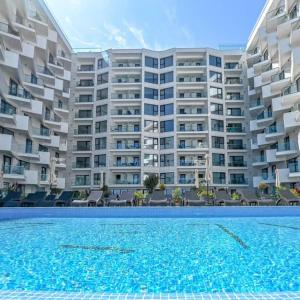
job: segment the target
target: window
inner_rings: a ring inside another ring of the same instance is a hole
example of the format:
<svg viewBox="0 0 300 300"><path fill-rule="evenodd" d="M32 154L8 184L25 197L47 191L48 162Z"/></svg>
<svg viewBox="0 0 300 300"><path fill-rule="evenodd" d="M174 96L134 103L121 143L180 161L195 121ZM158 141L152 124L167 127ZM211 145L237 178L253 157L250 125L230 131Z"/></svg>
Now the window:
<svg viewBox="0 0 300 300"><path fill-rule="evenodd" d="M106 137L101 137L103 138L96 138L95 141L95 150L97 150L106 149L107 143Z"/></svg>
<svg viewBox="0 0 300 300"><path fill-rule="evenodd" d="M213 82L222 83L222 74L218 72L212 71L210 71L210 80Z"/></svg>
<svg viewBox="0 0 300 300"><path fill-rule="evenodd" d="M0 127L0 134L5 134L14 136L14 132L8 129L1 126Z"/></svg>
<svg viewBox="0 0 300 300"><path fill-rule="evenodd" d="M94 68L93 64L83 64L85 65L80 65L78 68L79 71L93 71L94 69Z"/></svg>
<svg viewBox="0 0 300 300"><path fill-rule="evenodd" d="M228 123L227 126L227 132L243 132L244 129L243 128L241 123Z"/></svg>
<svg viewBox="0 0 300 300"><path fill-rule="evenodd" d="M210 97L215 98L222 99L222 88L210 87Z"/></svg>
<svg viewBox="0 0 300 300"><path fill-rule="evenodd" d="M160 132L169 132L174 131L174 121L172 120L168 120L164 121L161 121L160 124Z"/></svg>
<svg viewBox="0 0 300 300"><path fill-rule="evenodd" d="M91 125L78 125L78 134L91 134Z"/></svg>
<svg viewBox="0 0 300 300"><path fill-rule="evenodd" d="M240 93L238 92L228 92L226 95L226 100L242 100L242 97Z"/></svg>
<svg viewBox="0 0 300 300"><path fill-rule="evenodd" d="M212 156L212 165L215 166L225 166L225 155L223 154L217 153L213 153Z"/></svg>
<svg viewBox="0 0 300 300"><path fill-rule="evenodd" d="M212 147L215 148L220 149L224 149L224 137L220 137L212 136Z"/></svg>
<svg viewBox="0 0 300 300"><path fill-rule="evenodd" d="M96 117L107 115L107 104L103 105L100 105L96 107Z"/></svg>
<svg viewBox="0 0 300 300"><path fill-rule="evenodd" d="M4 114L8 114L11 115L16 114L16 108L7 102L2 99L0 108L0 112Z"/></svg>
<svg viewBox="0 0 300 300"><path fill-rule="evenodd" d="M160 138L160 149L173 149L174 147L174 137L167 137L163 138Z"/></svg>
<svg viewBox="0 0 300 300"><path fill-rule="evenodd" d="M79 95L78 103L79 102L92 102L93 100L93 96L91 95Z"/></svg>
<svg viewBox="0 0 300 300"><path fill-rule="evenodd" d="M90 168L90 158L88 157L77 157L76 160L76 168Z"/></svg>
<svg viewBox="0 0 300 300"><path fill-rule="evenodd" d="M97 90L97 100L104 100L108 98L108 88L103 89Z"/></svg>
<svg viewBox="0 0 300 300"><path fill-rule="evenodd" d="M160 75L160 83L163 84L171 82L173 82L173 71L169 72L161 74Z"/></svg>
<svg viewBox="0 0 300 300"><path fill-rule="evenodd" d="M77 145L76 150L79 151L87 151L91 150L91 142L89 141L77 141Z"/></svg>
<svg viewBox="0 0 300 300"><path fill-rule="evenodd" d="M230 116L242 116L243 114L241 108L228 108L227 111L227 115ZM276 125L275 126L276 128Z"/></svg>
<svg viewBox="0 0 300 300"><path fill-rule="evenodd" d="M145 65L146 67L155 68L157 69L158 67L158 60L157 58L149 57L150 56L145 56Z"/></svg>
<svg viewBox="0 0 300 300"><path fill-rule="evenodd" d="M209 64L212 66L218 67L222 67L222 61L221 57L213 56L214 55L209 55Z"/></svg>
<svg viewBox="0 0 300 300"><path fill-rule="evenodd" d="M242 156L230 156L229 159L230 160L229 164L230 166L239 167L243 167L245 166L244 157Z"/></svg>
<svg viewBox="0 0 300 300"><path fill-rule="evenodd" d="M79 110L77 116L79 118L92 118L92 110Z"/></svg>
<svg viewBox="0 0 300 300"><path fill-rule="evenodd" d="M158 138L145 137L144 140L144 149L158 149Z"/></svg>
<svg viewBox="0 0 300 300"><path fill-rule="evenodd" d="M221 120L216 120L212 119L211 122L211 130L213 131L217 131L224 132L224 122Z"/></svg>
<svg viewBox="0 0 300 300"><path fill-rule="evenodd" d="M161 154L160 157L160 165L161 167L165 167L174 166L174 155L173 153L171 154Z"/></svg>
<svg viewBox="0 0 300 300"><path fill-rule="evenodd" d="M158 121L146 120L144 120L144 131L147 132L158 132Z"/></svg>
<svg viewBox="0 0 300 300"><path fill-rule="evenodd" d="M86 87L91 86L95 85L94 84L93 80L89 79L81 79L78 84L78 86Z"/></svg>
<svg viewBox="0 0 300 300"><path fill-rule="evenodd" d="M90 176L88 175L76 175L75 178L75 186L85 186L90 185Z"/></svg>
<svg viewBox="0 0 300 300"><path fill-rule="evenodd" d="M211 107L211 113L214 114L219 115L223 115L223 105L221 104L212 103L210 107Z"/></svg>
<svg viewBox="0 0 300 300"><path fill-rule="evenodd" d="M107 121L98 121L100 122L96 122L95 125L95 133L100 133L107 132Z"/></svg>
<svg viewBox="0 0 300 300"><path fill-rule="evenodd" d="M108 73L102 73L104 74L99 74L97 77L97 84L103 84L108 83Z"/></svg>
<svg viewBox="0 0 300 300"><path fill-rule="evenodd" d="M151 99L159 100L158 99L158 91L157 89L147 88L145 86L144 91L144 98Z"/></svg>
<svg viewBox="0 0 300 300"><path fill-rule="evenodd" d="M226 182L226 177L224 172L213 172L213 183L216 184L225 184Z"/></svg>
<svg viewBox="0 0 300 300"><path fill-rule="evenodd" d="M144 114L146 115L150 115L154 116L158 115L158 105L144 104Z"/></svg>
<svg viewBox="0 0 300 300"><path fill-rule="evenodd" d="M151 83L154 84L158 84L158 74L147 72L145 72L145 79L144 77L145 82Z"/></svg>
<svg viewBox="0 0 300 300"><path fill-rule="evenodd" d="M164 68L168 67L173 66L173 56L167 56L169 57L161 58L160 61L160 67L161 69Z"/></svg>
<svg viewBox="0 0 300 300"><path fill-rule="evenodd" d="M32 153L32 140L31 140L27 138L26 141L25 149L25 153Z"/></svg>
<svg viewBox="0 0 300 300"><path fill-rule="evenodd" d="M173 98L174 94L173 91L173 87L169 88L168 88L160 90L160 99L162 100L166 99Z"/></svg>
<svg viewBox="0 0 300 300"><path fill-rule="evenodd" d="M167 173L160 173L160 183L167 184L174 184L174 174L173 172L169 172Z"/></svg>
<svg viewBox="0 0 300 300"><path fill-rule="evenodd" d="M104 154L100 154L102 155L95 155L94 158L94 166L95 168L100 167L105 167L106 165L106 155Z"/></svg>
<svg viewBox="0 0 300 300"><path fill-rule="evenodd" d="M243 140L241 139L236 139L234 140L229 140L228 145L228 149L244 149Z"/></svg>
<svg viewBox="0 0 300 300"><path fill-rule="evenodd" d="M108 67L109 63L108 65L108 61L103 58L99 59L98 60L98 69L100 69Z"/></svg>
<svg viewBox="0 0 300 300"><path fill-rule="evenodd" d="M233 184L245 184L246 182L245 177L244 179L244 174L230 174L230 183Z"/></svg>
<svg viewBox="0 0 300 300"><path fill-rule="evenodd" d="M171 103L172 104L161 105L160 108L160 114L161 116L166 115L174 114L173 113L173 104Z"/></svg>
<svg viewBox="0 0 300 300"><path fill-rule="evenodd" d="M225 69L238 69L239 67L239 63L237 62L228 62L226 63L225 64Z"/></svg>
<svg viewBox="0 0 300 300"><path fill-rule="evenodd" d="M156 154L144 154L144 166L149 167L149 166L153 167L157 167L158 165L158 155Z"/></svg>
<svg viewBox="0 0 300 300"><path fill-rule="evenodd" d="M99 185L101 184L101 174L99 173L94 173L94 185L100 186Z"/></svg>

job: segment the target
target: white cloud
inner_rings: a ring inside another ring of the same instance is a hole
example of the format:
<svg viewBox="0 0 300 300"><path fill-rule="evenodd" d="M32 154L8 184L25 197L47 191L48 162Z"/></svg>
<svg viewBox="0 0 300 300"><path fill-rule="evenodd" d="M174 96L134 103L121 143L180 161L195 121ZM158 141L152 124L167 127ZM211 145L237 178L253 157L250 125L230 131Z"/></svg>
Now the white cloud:
<svg viewBox="0 0 300 300"><path fill-rule="evenodd" d="M106 32L102 32L106 37L107 39L111 41L115 41L118 45L120 47L125 48L127 47L127 43L126 34L123 32L117 27L109 23L104 23L104 26L103 26Z"/></svg>
<svg viewBox="0 0 300 300"><path fill-rule="evenodd" d="M141 47L146 48L150 48L148 44L146 42L144 36L143 30L136 27L127 23L128 22L124 22L128 30L135 38L141 46Z"/></svg>
<svg viewBox="0 0 300 300"><path fill-rule="evenodd" d="M72 24L71 19L70 20L69 16L65 16L65 22L69 24Z"/></svg>

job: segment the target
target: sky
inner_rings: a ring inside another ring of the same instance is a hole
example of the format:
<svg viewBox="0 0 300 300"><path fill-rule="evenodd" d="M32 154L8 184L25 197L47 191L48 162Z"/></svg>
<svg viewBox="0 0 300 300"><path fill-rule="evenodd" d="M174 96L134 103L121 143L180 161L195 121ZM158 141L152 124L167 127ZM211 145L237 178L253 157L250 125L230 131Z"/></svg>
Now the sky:
<svg viewBox="0 0 300 300"><path fill-rule="evenodd" d="M73 48L95 48L102 50L113 48L146 48L154 50L163 50L175 47L210 47L217 48L221 45L245 45L249 36L264 5L265 0L45 0L47 5L66 35Z"/></svg>

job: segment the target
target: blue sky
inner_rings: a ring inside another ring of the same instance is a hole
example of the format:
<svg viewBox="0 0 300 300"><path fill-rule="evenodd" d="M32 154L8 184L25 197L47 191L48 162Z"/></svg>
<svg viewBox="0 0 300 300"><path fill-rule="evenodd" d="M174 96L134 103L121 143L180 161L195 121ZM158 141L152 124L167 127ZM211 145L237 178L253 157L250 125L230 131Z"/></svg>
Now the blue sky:
<svg viewBox="0 0 300 300"><path fill-rule="evenodd" d="M45 0L53 14L67 36L73 48L98 48L103 50L111 48L148 48L156 50L161 50L176 47L211 47L218 48L220 44L246 44L249 35L264 5L265 0Z"/></svg>

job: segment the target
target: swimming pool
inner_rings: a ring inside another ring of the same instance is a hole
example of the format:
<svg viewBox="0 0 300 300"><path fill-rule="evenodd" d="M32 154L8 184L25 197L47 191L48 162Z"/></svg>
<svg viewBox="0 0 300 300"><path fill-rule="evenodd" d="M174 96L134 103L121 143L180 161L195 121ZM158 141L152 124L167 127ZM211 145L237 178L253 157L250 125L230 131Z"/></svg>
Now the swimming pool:
<svg viewBox="0 0 300 300"><path fill-rule="evenodd" d="M167 293L221 293L300 292L300 218L298 214L277 214L280 216L260 217L262 212L251 217L241 217L231 208L226 212L232 212L235 217L220 217L216 214L209 217L197 217L197 208L191 210L191 217L187 217L185 209L182 217L163 217L163 214L124 218L103 216L97 219L92 213L89 217L75 217L71 214L57 215L52 212L75 210L47 209L39 218L29 215L19 217L18 213L25 210L6 210L10 212L15 211L14 217L0 221L0 290L87 292L134 294L150 293L154 294ZM32 211L36 214L37 210L29 209L25 212ZM81 211L92 212L93 208Z"/></svg>

